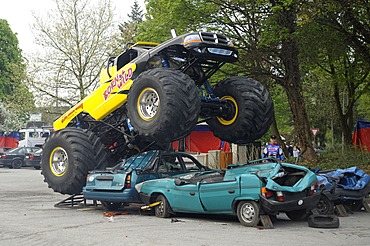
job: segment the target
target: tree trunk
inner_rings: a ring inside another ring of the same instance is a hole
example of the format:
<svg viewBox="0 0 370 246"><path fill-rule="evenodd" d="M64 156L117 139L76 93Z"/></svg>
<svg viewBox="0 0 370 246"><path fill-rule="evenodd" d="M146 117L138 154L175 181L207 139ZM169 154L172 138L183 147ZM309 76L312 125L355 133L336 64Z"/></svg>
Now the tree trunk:
<svg viewBox="0 0 370 246"><path fill-rule="evenodd" d="M315 159L317 157L312 145L311 137L312 138L306 109L303 97L298 56L299 51L297 42L294 38L294 33L296 30L296 10L293 5L287 9L283 9L281 13L279 13L278 24L282 26L282 28L286 29L288 33L283 38L281 44L281 54L280 54L285 70L284 78L281 83L286 91L289 104L292 112L294 125L296 132L298 142L300 146L301 152L300 152L304 159L311 160Z"/></svg>

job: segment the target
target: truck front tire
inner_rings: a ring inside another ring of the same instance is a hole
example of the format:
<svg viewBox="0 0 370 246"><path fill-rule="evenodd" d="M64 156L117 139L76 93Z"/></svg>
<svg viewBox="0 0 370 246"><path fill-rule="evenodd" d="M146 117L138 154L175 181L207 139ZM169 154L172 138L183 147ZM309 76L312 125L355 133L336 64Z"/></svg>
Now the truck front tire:
<svg viewBox="0 0 370 246"><path fill-rule="evenodd" d="M152 140L165 143L174 141L186 136L194 129L198 120L200 109L200 98L198 89L193 80L187 75L179 71L166 68L158 68L146 71L139 75L132 85L128 95L127 109L130 122L139 136L145 139Z"/></svg>

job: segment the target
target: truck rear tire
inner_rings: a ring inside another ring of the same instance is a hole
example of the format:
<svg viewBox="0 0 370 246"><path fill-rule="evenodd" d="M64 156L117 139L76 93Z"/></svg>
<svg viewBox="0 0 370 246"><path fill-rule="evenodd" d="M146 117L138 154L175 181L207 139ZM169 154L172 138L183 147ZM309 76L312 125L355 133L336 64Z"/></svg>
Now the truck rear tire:
<svg viewBox="0 0 370 246"><path fill-rule="evenodd" d="M200 98L198 89L193 80L187 75L179 71L166 68L156 68L144 72L137 77L130 90L128 96L127 109L130 122L140 137L150 140L167 143L187 136L195 127L198 120L200 109Z"/></svg>
<svg viewBox="0 0 370 246"><path fill-rule="evenodd" d="M106 153L103 145L97 136L92 132L84 129L68 127L52 134L47 140L43 147L43 151L41 164L42 168L42 173L45 179L44 181L48 183L49 188L51 188L56 192L63 194L68 194L72 195L81 193L82 189L85 185L88 172L98 166L102 167L106 165Z"/></svg>
<svg viewBox="0 0 370 246"><path fill-rule="evenodd" d="M232 77L221 81L214 87L214 92L220 99L228 101L230 106L232 109L232 113L224 117L215 117L207 121L208 125L215 135L222 140L238 144L244 144L253 142L263 136L268 130L273 120L274 110L273 102L269 93L265 87L262 84L255 80L243 77Z"/></svg>

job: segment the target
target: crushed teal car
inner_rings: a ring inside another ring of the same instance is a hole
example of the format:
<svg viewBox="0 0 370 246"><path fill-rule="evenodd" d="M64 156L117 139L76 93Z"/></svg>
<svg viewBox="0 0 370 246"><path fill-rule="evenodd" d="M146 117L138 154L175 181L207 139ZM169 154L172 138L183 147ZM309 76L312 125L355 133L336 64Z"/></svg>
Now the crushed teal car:
<svg viewBox="0 0 370 246"><path fill-rule="evenodd" d="M269 158L250 161L244 164L230 164L227 170L193 172L174 177L146 181L135 186L140 195L140 199L147 205L159 202L155 209L155 216L165 218L177 213L218 214L236 214L241 224L245 226L258 226L261 214L274 215L284 211L291 220L299 220L304 219L309 211L315 207L320 198L320 193L317 189L317 177L312 171L303 166L287 163L280 163L274 159Z"/></svg>

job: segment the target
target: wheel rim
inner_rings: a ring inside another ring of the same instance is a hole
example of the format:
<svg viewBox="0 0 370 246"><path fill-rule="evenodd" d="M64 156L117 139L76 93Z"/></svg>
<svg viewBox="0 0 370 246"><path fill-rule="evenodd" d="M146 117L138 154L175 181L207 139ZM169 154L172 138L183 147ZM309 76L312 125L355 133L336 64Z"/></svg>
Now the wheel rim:
<svg viewBox="0 0 370 246"><path fill-rule="evenodd" d="M19 168L23 165L22 164L21 160L14 160L13 165L14 168Z"/></svg>
<svg viewBox="0 0 370 246"><path fill-rule="evenodd" d="M152 120L158 112L160 101L158 93L152 88L145 88L140 94L138 98L137 105L138 114L143 120L148 121Z"/></svg>
<svg viewBox="0 0 370 246"><path fill-rule="evenodd" d="M164 213L164 208L165 210L164 206L164 202L165 201L161 200L159 205L157 205L158 216L159 215L163 215Z"/></svg>
<svg viewBox="0 0 370 246"><path fill-rule="evenodd" d="M63 176L66 172L68 168L69 163L68 158L67 152L61 147L56 147L52 152L50 156L50 168L52 172L55 176Z"/></svg>
<svg viewBox="0 0 370 246"><path fill-rule="evenodd" d="M329 205L323 200L321 198L316 206L317 210L321 213L328 213L329 209Z"/></svg>
<svg viewBox="0 0 370 246"><path fill-rule="evenodd" d="M228 103L231 107L231 114L226 117L217 117L218 120L221 124L226 125L230 125L235 122L236 119L238 115L238 106L236 101L233 97L229 96L224 96L220 99L228 102Z"/></svg>
<svg viewBox="0 0 370 246"><path fill-rule="evenodd" d="M246 203L242 205L241 210L241 216L244 221L248 223L251 223L254 219L256 215L256 211L253 205L249 203Z"/></svg>

